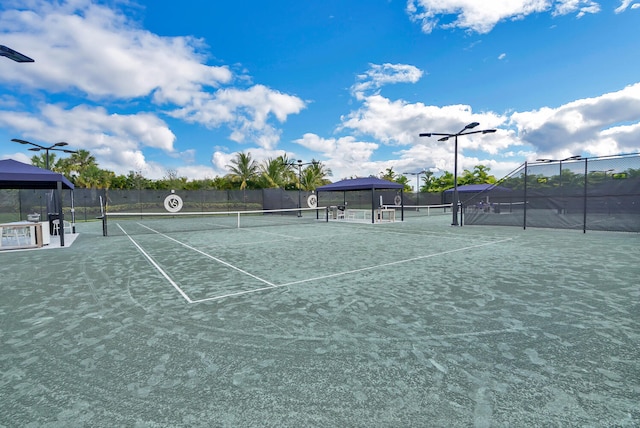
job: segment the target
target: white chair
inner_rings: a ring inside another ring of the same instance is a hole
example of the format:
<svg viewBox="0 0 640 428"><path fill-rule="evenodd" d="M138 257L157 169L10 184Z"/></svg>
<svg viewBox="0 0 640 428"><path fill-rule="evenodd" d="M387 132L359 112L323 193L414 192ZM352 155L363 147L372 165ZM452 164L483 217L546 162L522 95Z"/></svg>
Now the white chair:
<svg viewBox="0 0 640 428"><path fill-rule="evenodd" d="M2 240L9 244L18 245L18 246L26 244L30 243L30 236L28 232L28 227L21 227L17 228L13 227L11 228L5 227L0 229L2 229ZM25 240L23 244L22 237Z"/></svg>
<svg viewBox="0 0 640 428"><path fill-rule="evenodd" d="M59 219L56 219L52 220L53 231L53 235L59 235L60 233L60 223ZM71 234L72 232L72 227L71 223L65 220L63 220L63 226L65 235L66 234Z"/></svg>

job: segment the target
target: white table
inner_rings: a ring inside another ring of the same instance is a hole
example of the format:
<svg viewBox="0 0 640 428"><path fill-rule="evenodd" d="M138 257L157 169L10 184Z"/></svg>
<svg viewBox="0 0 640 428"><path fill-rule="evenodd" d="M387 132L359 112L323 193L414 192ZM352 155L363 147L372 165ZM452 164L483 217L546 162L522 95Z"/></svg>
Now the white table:
<svg viewBox="0 0 640 428"><path fill-rule="evenodd" d="M391 222L395 222L395 216L396 210L391 208L379 208L378 211L377 221L380 222L384 221L385 212L386 214L387 212L387 221Z"/></svg>
<svg viewBox="0 0 640 428"><path fill-rule="evenodd" d="M39 222L20 221L0 224L0 249L7 249L36 248L42 247L44 243L43 230L43 224ZM49 241L49 233L48 228L46 229L47 241Z"/></svg>

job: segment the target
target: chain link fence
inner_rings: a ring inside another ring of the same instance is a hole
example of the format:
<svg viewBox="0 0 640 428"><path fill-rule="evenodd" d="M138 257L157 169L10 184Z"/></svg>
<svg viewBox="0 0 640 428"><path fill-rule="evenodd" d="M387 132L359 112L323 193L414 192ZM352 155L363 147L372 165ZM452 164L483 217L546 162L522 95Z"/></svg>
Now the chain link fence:
<svg viewBox="0 0 640 428"><path fill-rule="evenodd" d="M512 226L588 230L640 232L640 154L622 155L572 160L526 163L486 191L475 194L461 201L465 225L504 225Z"/></svg>

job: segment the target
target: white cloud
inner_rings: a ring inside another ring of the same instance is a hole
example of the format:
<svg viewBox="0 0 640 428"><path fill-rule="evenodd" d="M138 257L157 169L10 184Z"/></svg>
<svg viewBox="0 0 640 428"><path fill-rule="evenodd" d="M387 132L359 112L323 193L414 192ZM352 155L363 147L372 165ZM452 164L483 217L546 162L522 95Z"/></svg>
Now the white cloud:
<svg viewBox="0 0 640 428"><path fill-rule="evenodd" d="M280 132L267 121L272 114L278 121L284 122L288 115L298 113L307 106L300 98L282 93L260 85L255 85L248 89L229 88L220 90L213 94L201 97L197 104L193 104L171 112L172 116L191 122L199 123L211 128L226 124L232 129L231 137L232 141L244 142L248 139L256 142L262 147L272 150L279 139Z"/></svg>
<svg viewBox="0 0 640 428"><path fill-rule="evenodd" d="M479 122L485 127L496 127L505 122L506 118L493 113L473 113L471 107L467 105L432 106L421 103L411 103L401 100L394 101L379 95L375 95L365 98L361 107L343 118L340 130L351 129L358 133L371 135L377 140L389 145L406 145L415 143L417 135L422 132L456 132L460 126L475 121Z"/></svg>
<svg viewBox="0 0 640 428"><path fill-rule="evenodd" d="M501 60L505 59L507 55L505 54L507 53L503 53L499 55L498 58L500 60Z"/></svg>
<svg viewBox="0 0 640 428"><path fill-rule="evenodd" d="M4 71L4 80L17 82L23 85L52 92L79 91L91 98L112 98L127 99L147 96L153 93L156 101L184 104L205 87L217 87L232 80L232 74L227 67L208 66L201 63L203 56L197 52L203 47L202 41L191 37L162 37L141 29L115 11L88 1L79 1L59 3L32 1L33 10L11 10L0 13L0 28L14 27L10 38L19 39L21 48L38 61L29 67L11 68Z"/></svg>
<svg viewBox="0 0 640 428"><path fill-rule="evenodd" d="M461 28L480 33L488 33L501 21L509 19L516 20L535 13L550 12L553 16L575 13L580 17L587 13L596 13L600 11L598 3L591 0L556 0L552 2L547 0L497 0L487 1L465 0L408 0L406 9L412 21L420 23L423 32L429 33L438 28Z"/></svg>
<svg viewBox="0 0 640 428"><path fill-rule="evenodd" d="M640 113L640 83L626 87L620 91L604 94L597 97L573 101L557 108L546 107L533 111L512 113L511 124L516 127L522 141L535 147L544 154L556 154L560 156L566 153L598 156L616 153L640 151L640 142L635 138L630 138L629 130L638 128Z"/></svg>
<svg viewBox="0 0 640 428"><path fill-rule="evenodd" d="M370 64L370 69L357 77L358 82L352 86L352 92L358 97L362 97L366 91L376 91L385 85L399 83L416 83L422 77L423 72L415 66L404 64L392 64L386 63L381 65L377 64Z"/></svg>
<svg viewBox="0 0 640 428"><path fill-rule="evenodd" d="M45 141L50 142L67 141L71 148L81 147L95 155L102 169L108 169L120 174L125 174L132 170L148 169L154 171L158 169L147 165L141 150L144 147L150 147L173 153L175 136L163 120L149 113L140 113L133 115L110 114L102 107L79 106L71 109L65 109L61 106L44 104L34 115L28 113L0 111L0 124L5 127L23 130L20 134L29 141L40 142ZM154 175L148 177L159 177Z"/></svg>
<svg viewBox="0 0 640 428"><path fill-rule="evenodd" d="M376 162L371 159L375 152L380 147L377 143L361 141L352 136L348 136L339 138L323 138L315 134L308 133L294 142L310 150L320 153L325 160L322 161L332 170L334 180L356 176L362 176L377 175L394 162L392 161L386 161Z"/></svg>
<svg viewBox="0 0 640 428"><path fill-rule="evenodd" d="M356 164L361 175L376 174L385 169L381 165L391 165L396 172L411 171L434 165L442 170L453 171L453 144L440 142L437 137L421 138L417 135L426 132L455 133L469 122L479 122L482 128L499 128L497 133L486 135L480 134L468 135L459 139L459 154L460 168L471 168L478 164L488 165L497 175L511 172L519 163L514 157L533 159L550 155L555 157L572 155L599 156L625 152L640 152L640 145L636 136L640 126L640 83L615 92L592 98L574 101L556 108L545 107L532 111L499 114L492 112L473 112L471 106L465 105L436 106L389 99L381 95L359 96L360 106L342 118L342 122L336 131L347 136L327 139L308 133L297 143L330 159L332 169L348 172ZM373 161L380 147L367 146L364 152L358 150L358 146L343 145L344 149L354 151L356 159L350 158L348 153L339 149L338 141L353 143L364 137L369 136L383 145L401 147L388 162Z"/></svg>
<svg viewBox="0 0 640 428"><path fill-rule="evenodd" d="M18 3L9 1L0 12L0 27L8 33L2 42L29 54L37 62L20 67L7 67L0 76L0 82L15 85L38 95L29 99L45 98L55 94L75 95L82 103L74 107L40 106L33 114L16 112L23 107L14 100L6 100L0 108L0 120L19 134L44 141L50 141L62 138L82 143L83 148L96 151L96 157L101 167L117 171L146 168L142 147L152 147L173 155L175 137L167 124L155 115L143 111L164 108L166 114L187 122L201 124L209 128L228 127L232 139L239 142L253 142L266 149L274 149L279 141L281 132L279 125L285 122L289 115L298 113L307 106L300 98L260 85L244 87L249 81L244 73L236 77L228 66L212 66L204 64L206 47L202 40L192 37L162 37L143 29L120 11L86 0L51 2L39 0ZM139 108L140 114L110 113L111 108L119 110ZM119 150L96 150L109 145ZM88 100L102 106L98 108L88 106Z"/></svg>
<svg viewBox="0 0 640 428"><path fill-rule="evenodd" d="M615 9L615 13L618 14L623 12L627 10L627 8L631 7L631 9L635 9L640 7L640 3L633 3L633 0L621 0L621 3L619 7Z"/></svg>

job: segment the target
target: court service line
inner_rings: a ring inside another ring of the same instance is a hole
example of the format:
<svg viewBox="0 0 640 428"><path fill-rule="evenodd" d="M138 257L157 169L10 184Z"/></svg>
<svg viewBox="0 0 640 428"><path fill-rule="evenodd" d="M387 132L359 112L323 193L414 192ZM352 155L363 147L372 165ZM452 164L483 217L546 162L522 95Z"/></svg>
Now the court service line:
<svg viewBox="0 0 640 428"><path fill-rule="evenodd" d="M268 285L271 287L275 287L276 285L268 281L242 269L227 262L211 255L205 252L180 241L167 235L146 226L140 223L140 225L155 233L179 244L204 256L211 259L232 269L244 274Z"/></svg>
<svg viewBox="0 0 640 428"><path fill-rule="evenodd" d="M483 243L465 247L427 255L396 261L366 267L327 275L315 277L297 281L265 287L258 289L236 292L214 297L195 300L191 303L198 303L218 300L229 297L233 297L277 288L298 285L303 283L327 279L375 269L383 267L406 263L444 255L467 250L511 241L514 238L506 238L501 240Z"/></svg>
<svg viewBox="0 0 640 428"><path fill-rule="evenodd" d="M382 267L391 266L440 256L453 253L486 246L497 244L512 240L514 238L507 238L501 240L483 243L474 245L427 255L414 257L413 258L389 262L352 270L332 274L286 283L279 286L286 286L297 285L302 283L326 279L375 269Z"/></svg>
<svg viewBox="0 0 640 428"><path fill-rule="evenodd" d="M188 303L194 303L189 297L169 276L153 259L119 224L117 225L121 230L128 238L159 272L182 296Z"/></svg>

